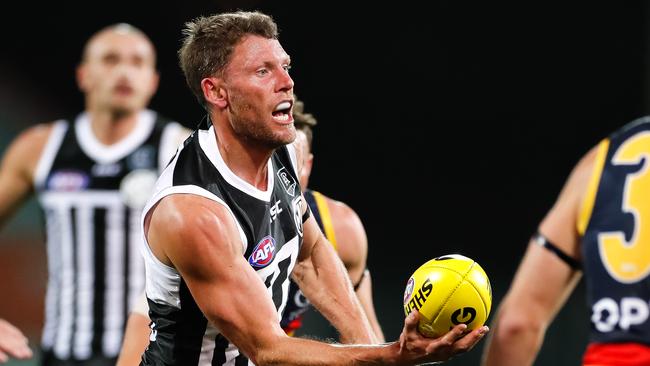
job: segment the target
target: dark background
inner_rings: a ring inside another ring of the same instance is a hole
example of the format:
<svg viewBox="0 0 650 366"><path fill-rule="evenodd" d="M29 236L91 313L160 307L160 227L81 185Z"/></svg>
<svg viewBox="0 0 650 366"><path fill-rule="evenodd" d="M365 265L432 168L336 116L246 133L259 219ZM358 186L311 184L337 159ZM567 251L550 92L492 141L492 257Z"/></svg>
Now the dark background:
<svg viewBox="0 0 650 366"><path fill-rule="evenodd" d="M449 253L460 253L478 260L492 279L496 308L538 223L551 206L576 160L615 128L648 112L648 5L640 1L621 1L550 4L494 4L490 2L434 1L424 5L412 0L360 6L355 2L227 1L158 2L121 0L80 5L62 2L12 2L12 9L0 9L0 152L19 131L34 124L76 114L84 106L73 75L85 40L103 26L126 21L143 29L158 47L161 86L150 106L192 128L204 113L186 86L176 60L183 23L199 15L238 9L258 9L272 15L279 25L281 43L292 58L296 93L320 122L315 131L314 152L316 159L310 186L351 205L365 223L370 243L369 266L373 274L378 315L388 339L396 339L402 326L402 291L412 271L430 258ZM38 339L44 275L43 246L34 243L40 223L32 201L0 236L0 264L14 276L0 287L1 302L0 317L31 315L34 321L19 320L35 343ZM589 318L581 284L549 331L537 365L576 365L585 346ZM477 365L481 346L448 364ZM15 267L19 250L30 250L18 272L6 269L11 262Z"/></svg>

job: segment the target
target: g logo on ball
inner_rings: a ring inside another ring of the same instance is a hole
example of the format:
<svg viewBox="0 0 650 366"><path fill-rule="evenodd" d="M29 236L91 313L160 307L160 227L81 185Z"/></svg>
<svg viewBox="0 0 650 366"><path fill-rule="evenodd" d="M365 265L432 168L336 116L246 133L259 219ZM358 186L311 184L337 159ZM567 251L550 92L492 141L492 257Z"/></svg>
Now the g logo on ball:
<svg viewBox="0 0 650 366"><path fill-rule="evenodd" d="M458 309L452 313L451 322L456 325L463 323L466 324L470 324L476 317L476 310L471 307L465 307L461 309ZM462 317L460 320L459 318L461 315L462 310ZM465 319L470 318L467 320Z"/></svg>

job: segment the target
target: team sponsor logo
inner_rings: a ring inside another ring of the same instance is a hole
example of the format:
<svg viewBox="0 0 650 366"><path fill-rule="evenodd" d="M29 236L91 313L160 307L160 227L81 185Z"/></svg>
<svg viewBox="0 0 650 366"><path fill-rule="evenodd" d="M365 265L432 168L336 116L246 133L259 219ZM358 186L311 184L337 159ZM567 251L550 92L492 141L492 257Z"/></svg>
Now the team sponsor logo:
<svg viewBox="0 0 650 366"><path fill-rule="evenodd" d="M411 277L408 281L405 290L404 294L403 303L406 304L413 292L415 282L413 277Z"/></svg>
<svg viewBox="0 0 650 366"><path fill-rule="evenodd" d="M47 184L47 187L52 190L59 191L77 191L82 190L88 187L90 182L89 176L84 172L73 170L60 170L51 174Z"/></svg>
<svg viewBox="0 0 650 366"><path fill-rule="evenodd" d="M273 222L282 211L283 213L283 209L279 206L281 202L281 200L279 200L275 202L275 203L270 209L270 221Z"/></svg>
<svg viewBox="0 0 650 366"><path fill-rule="evenodd" d="M275 250L276 244L274 239L270 236L266 236L258 243L249 258L248 257L249 264L256 268L263 268L271 263L275 255Z"/></svg>
<svg viewBox="0 0 650 366"><path fill-rule="evenodd" d="M291 196L295 196L297 184L296 180L292 177L285 167L278 170L277 175L281 182L286 192Z"/></svg>
<svg viewBox="0 0 650 366"><path fill-rule="evenodd" d="M292 200L292 206L294 222L298 233L301 238L303 235L303 224L302 220L303 204L303 200L301 195Z"/></svg>
<svg viewBox="0 0 650 366"><path fill-rule="evenodd" d="M602 333L607 333L620 330L629 331L633 328L640 329L647 327L647 323L650 316L650 307L647 299L636 297L624 297L618 300L612 298L604 297L595 302L592 307L592 311L591 320L596 330Z"/></svg>
<svg viewBox="0 0 650 366"><path fill-rule="evenodd" d="M126 205L132 208L139 209L143 208L154 190L158 175L154 170L141 169L130 172L123 178L120 184L120 193Z"/></svg>

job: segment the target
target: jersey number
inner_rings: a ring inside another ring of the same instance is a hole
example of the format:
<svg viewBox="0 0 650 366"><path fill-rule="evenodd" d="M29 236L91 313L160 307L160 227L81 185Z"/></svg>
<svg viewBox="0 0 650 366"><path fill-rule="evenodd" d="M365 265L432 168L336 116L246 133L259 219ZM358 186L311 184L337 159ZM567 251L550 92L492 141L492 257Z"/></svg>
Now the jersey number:
<svg viewBox="0 0 650 366"><path fill-rule="evenodd" d="M291 262L291 257L289 257L279 262L278 266L279 272L274 282L272 282L275 272L269 275L264 282L267 288L272 287L272 295L273 301L277 310L279 311L282 304L283 296L283 291L282 286L288 276L288 269Z"/></svg>
<svg viewBox="0 0 650 366"><path fill-rule="evenodd" d="M612 165L636 165L643 161L641 168L636 172L628 174L626 178L623 196L622 211L633 215L634 221L634 227L632 235L629 241L625 240L625 235L623 231L603 232L598 236L600 255L606 269L613 278L623 283L633 283L644 279L650 272L650 176L648 166L648 159L650 159L650 132L645 132L636 135L619 147L612 159Z"/></svg>

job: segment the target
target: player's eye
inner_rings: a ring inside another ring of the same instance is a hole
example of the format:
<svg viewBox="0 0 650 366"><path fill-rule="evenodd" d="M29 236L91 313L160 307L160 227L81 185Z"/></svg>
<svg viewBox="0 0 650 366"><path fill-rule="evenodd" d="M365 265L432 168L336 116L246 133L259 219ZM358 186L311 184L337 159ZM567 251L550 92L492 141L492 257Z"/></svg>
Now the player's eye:
<svg viewBox="0 0 650 366"><path fill-rule="evenodd" d="M102 58L103 62L108 65L114 65L118 64L120 59L118 55L114 53L108 53Z"/></svg>

